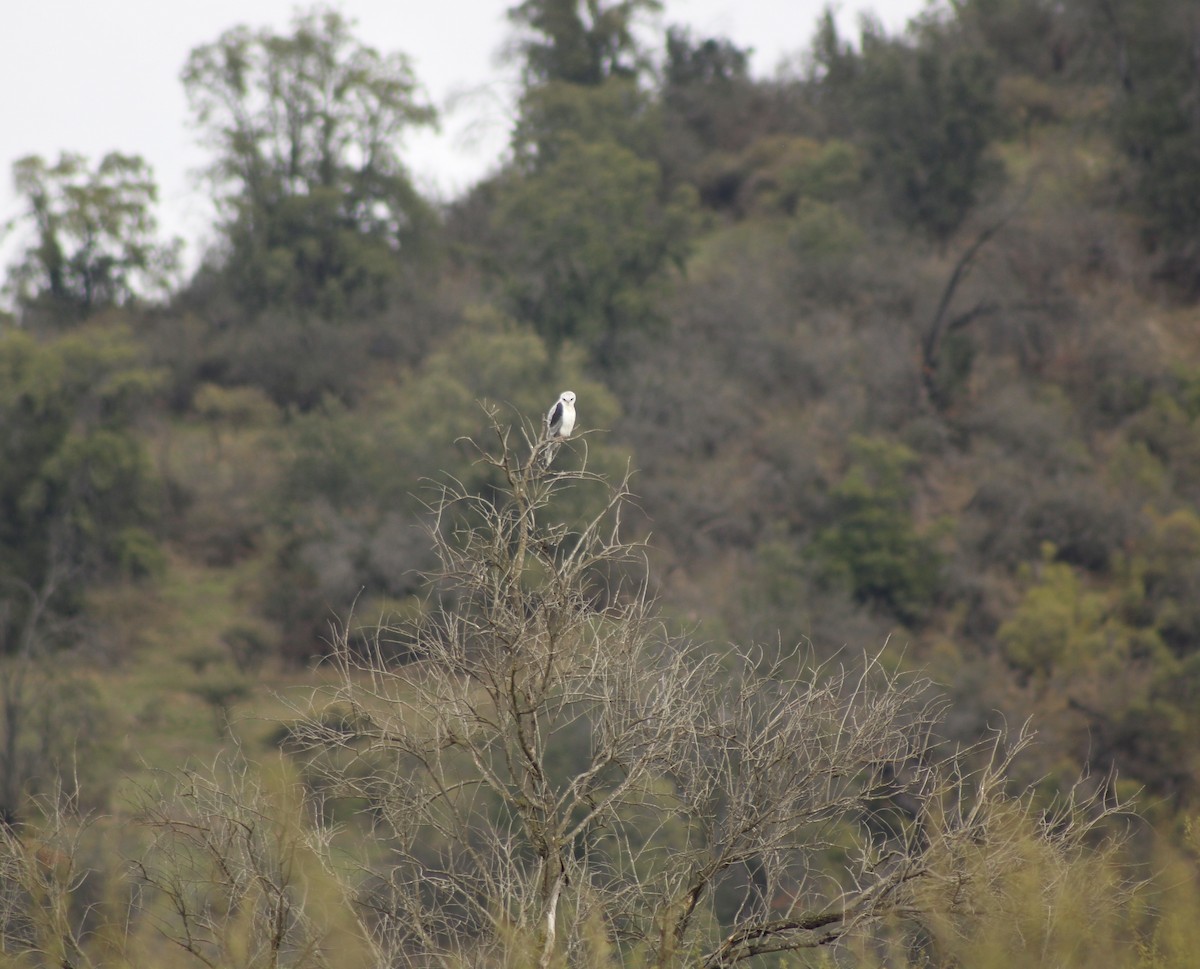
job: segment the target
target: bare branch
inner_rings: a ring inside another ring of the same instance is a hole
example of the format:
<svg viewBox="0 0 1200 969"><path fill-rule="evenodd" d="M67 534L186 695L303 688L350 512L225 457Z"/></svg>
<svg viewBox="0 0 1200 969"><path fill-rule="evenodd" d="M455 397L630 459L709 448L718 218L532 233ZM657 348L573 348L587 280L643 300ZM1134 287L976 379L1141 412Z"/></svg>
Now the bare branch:
<svg viewBox="0 0 1200 969"><path fill-rule="evenodd" d="M997 873L1018 862L1017 845L1027 834L1062 856L1083 837L1079 805L1069 805L1054 832L1041 824L1031 798L1006 793L1010 766L1030 737L996 735L994 749L946 754L936 740L945 705L924 679L885 669L880 653L840 664L815 665L805 653L741 647L714 648L672 636L655 614L643 578L611 580L641 552L620 533L621 510L630 498L629 475L610 485L585 470L549 473L541 461L516 459L509 431L494 428L499 453L481 455L505 480L493 498L473 495L451 480L432 509L434 546L441 561L429 610L408 628L380 630L379 637L405 640L415 661L398 666L341 638L335 658L341 682L321 695L296 729L314 778L332 797L353 799L369 824L372 852L360 864L357 898L364 931L388 965L489 965L513 961L548 966L585 960L600 938L618 951L660 965L716 969L767 953L825 946L893 919L969 918ZM582 520L563 516L567 488L584 483L608 488ZM536 457L539 439L526 427L524 443Z"/></svg>

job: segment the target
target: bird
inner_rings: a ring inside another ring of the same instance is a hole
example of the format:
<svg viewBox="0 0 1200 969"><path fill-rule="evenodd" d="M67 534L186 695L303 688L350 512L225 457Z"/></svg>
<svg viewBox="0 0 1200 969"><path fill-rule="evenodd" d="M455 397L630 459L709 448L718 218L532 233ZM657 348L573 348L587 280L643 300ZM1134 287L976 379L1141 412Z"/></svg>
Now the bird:
<svg viewBox="0 0 1200 969"><path fill-rule="evenodd" d="M577 395L569 390L561 393L557 400L547 413L545 420L545 437L547 442L544 463L548 467L559 446L555 443L569 438L574 428L576 417L575 401Z"/></svg>
<svg viewBox="0 0 1200 969"><path fill-rule="evenodd" d="M572 432L576 418L576 412L575 408L576 394L571 391L564 391L547 413L546 422L548 438L553 440L568 438Z"/></svg>

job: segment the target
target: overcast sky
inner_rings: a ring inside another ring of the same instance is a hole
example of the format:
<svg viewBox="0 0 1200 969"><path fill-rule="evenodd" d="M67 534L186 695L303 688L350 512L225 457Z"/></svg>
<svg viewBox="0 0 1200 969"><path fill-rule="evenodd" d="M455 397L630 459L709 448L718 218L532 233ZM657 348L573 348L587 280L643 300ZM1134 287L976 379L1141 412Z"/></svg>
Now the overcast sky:
<svg viewBox="0 0 1200 969"><path fill-rule="evenodd" d="M94 161L111 150L140 155L152 165L160 190L159 222L165 234L182 236L187 242L187 262L195 261L213 212L193 175L209 158L189 129L180 71L190 50L237 24L285 30L297 5L293 0L201 0L184 4L162 0L7 0L0 28L0 225L20 211L11 187L11 162L30 153L54 160L63 149L83 153ZM443 113L440 133L412 135L402 151L421 189L447 199L483 175L503 153L510 121L514 71L496 56L510 32L504 14L518 0L347 0L331 4L356 23L356 37L383 52L401 51L409 56L427 96ZM769 76L805 48L826 0L667 0L661 25L686 24L696 37L719 36L754 50L751 66L755 76ZM853 34L862 11L876 14L890 31L898 31L926 0L844 0L836 5L840 24ZM14 238L0 239L0 268L11 260Z"/></svg>

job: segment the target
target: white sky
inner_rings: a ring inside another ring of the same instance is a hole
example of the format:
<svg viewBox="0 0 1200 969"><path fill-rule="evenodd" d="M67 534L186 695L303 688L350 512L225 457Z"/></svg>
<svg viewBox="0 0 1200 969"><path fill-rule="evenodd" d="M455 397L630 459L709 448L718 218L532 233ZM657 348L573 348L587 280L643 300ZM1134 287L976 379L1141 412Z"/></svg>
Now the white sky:
<svg viewBox="0 0 1200 969"><path fill-rule="evenodd" d="M81 152L94 162L111 150L140 155L152 166L160 190L159 223L164 236L180 235L187 242L185 261L195 263L213 212L193 173L211 159L189 130L187 108L179 75L189 51L237 24L286 30L297 5L293 0L8 0L0 24L0 227L21 210L11 188L11 165L17 158L34 153L53 161L62 150ZM412 134L403 152L421 190L441 198L451 197L489 171L504 150L510 124L514 71L498 62L498 51L510 34L504 12L519 0L343 0L332 5L355 22L355 36L384 53L400 50L409 56L426 95L441 111L441 132ZM696 37L722 36L754 51L750 67L756 76L768 76L807 45L826 0L666 0L662 25L687 24ZM853 37L860 13L871 10L893 32L924 7L924 0L845 0L835 5L840 25ZM0 237L0 275L15 253L15 236Z"/></svg>

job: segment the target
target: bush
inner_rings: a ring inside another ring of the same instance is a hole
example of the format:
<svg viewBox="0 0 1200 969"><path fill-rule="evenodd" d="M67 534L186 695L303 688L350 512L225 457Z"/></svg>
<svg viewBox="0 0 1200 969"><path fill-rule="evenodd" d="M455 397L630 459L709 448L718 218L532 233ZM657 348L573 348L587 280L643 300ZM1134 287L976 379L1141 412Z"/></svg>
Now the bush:
<svg viewBox="0 0 1200 969"><path fill-rule="evenodd" d="M931 604L939 585L940 557L930 537L918 532L911 513L912 491L908 478L917 465L916 455L906 447L880 439L856 437L850 442L851 464L840 481L831 489L827 516L831 524L817 533L809 549L825 582L848 589L859 602L881 606L906 622L917 621Z"/></svg>

